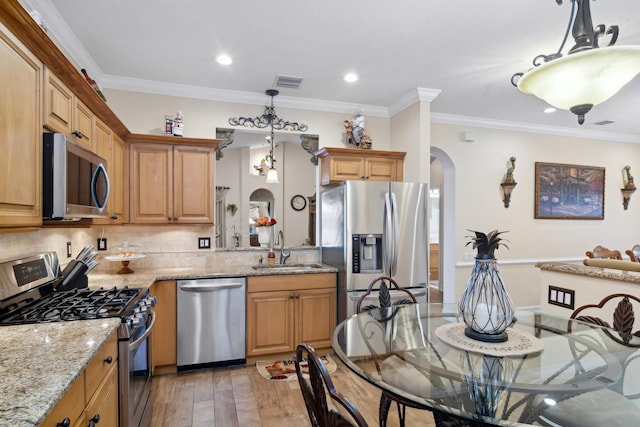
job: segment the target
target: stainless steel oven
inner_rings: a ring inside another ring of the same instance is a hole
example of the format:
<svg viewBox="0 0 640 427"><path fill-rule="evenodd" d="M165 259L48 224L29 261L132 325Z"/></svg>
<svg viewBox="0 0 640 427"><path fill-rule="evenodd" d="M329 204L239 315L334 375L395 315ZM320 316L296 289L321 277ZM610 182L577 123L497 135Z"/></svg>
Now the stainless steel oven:
<svg viewBox="0 0 640 427"><path fill-rule="evenodd" d="M156 302L147 297L139 302L138 313L134 314L130 321L124 322L118 330L119 344L119 361L120 427L150 427L151 415L151 374L152 370L151 347L151 334L155 321L155 314L150 306Z"/></svg>

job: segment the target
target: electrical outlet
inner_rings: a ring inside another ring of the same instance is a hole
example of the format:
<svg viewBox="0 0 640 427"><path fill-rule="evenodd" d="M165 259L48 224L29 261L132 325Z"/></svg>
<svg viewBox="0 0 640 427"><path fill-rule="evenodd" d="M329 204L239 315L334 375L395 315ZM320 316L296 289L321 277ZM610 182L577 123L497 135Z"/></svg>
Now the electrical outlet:
<svg viewBox="0 0 640 427"><path fill-rule="evenodd" d="M211 241L210 237L199 237L198 240L198 248L201 249L210 249L211 247Z"/></svg>
<svg viewBox="0 0 640 427"><path fill-rule="evenodd" d="M66 244L67 248L67 258L71 258L72 256L72 245L70 241L69 240Z"/></svg>
<svg viewBox="0 0 640 427"><path fill-rule="evenodd" d="M105 238L98 238L97 241L97 250L100 251L106 251L107 249L107 239Z"/></svg>

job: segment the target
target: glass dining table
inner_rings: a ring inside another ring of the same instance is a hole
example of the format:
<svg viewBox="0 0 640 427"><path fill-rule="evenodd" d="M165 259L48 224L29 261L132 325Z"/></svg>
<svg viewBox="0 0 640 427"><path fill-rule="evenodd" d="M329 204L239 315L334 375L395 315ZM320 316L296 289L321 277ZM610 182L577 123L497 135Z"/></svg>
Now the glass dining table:
<svg viewBox="0 0 640 427"><path fill-rule="evenodd" d="M640 397L640 391L629 391L626 384L638 383L640 376L640 356L636 347L621 344L610 338L618 332L604 327L532 311L516 309L514 322L508 329L508 341L501 343L486 343L469 338L464 333L464 324L455 304L409 304L361 312L341 322L334 331L333 346L337 356L350 370L388 394L409 402L414 406L432 411L437 424L451 426L482 426L491 425L510 426L533 425L562 426L625 426L640 425L640 399L635 403L633 397ZM640 338L630 336L628 340L640 345ZM624 383L625 376L634 379Z"/></svg>

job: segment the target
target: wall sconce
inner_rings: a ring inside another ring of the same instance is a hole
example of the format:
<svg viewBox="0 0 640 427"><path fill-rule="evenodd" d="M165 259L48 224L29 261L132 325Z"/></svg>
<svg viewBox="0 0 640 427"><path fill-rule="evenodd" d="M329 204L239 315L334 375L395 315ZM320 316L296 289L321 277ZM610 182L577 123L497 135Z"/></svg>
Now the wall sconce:
<svg viewBox="0 0 640 427"><path fill-rule="evenodd" d="M630 166L624 166L625 176L625 182L624 186L621 190L623 197L623 204L624 210L627 210L630 198L632 194L636 191L636 187L634 184L633 178L630 172Z"/></svg>
<svg viewBox="0 0 640 427"><path fill-rule="evenodd" d="M511 194L514 188L517 184L513 176L513 172L515 168L515 164L516 158L512 156L509 160L510 164L507 169L507 172L503 181L500 185L501 185L503 193L503 197L504 207L508 209L510 202Z"/></svg>

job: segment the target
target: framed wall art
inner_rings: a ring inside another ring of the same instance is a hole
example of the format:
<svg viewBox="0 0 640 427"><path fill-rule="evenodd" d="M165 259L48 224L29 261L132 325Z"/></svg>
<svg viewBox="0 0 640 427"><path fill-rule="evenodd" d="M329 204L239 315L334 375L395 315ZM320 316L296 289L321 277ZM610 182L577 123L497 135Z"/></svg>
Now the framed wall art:
<svg viewBox="0 0 640 427"><path fill-rule="evenodd" d="M588 166L535 162L535 211L534 218L539 219L588 219L593 220L604 219L604 202L605 168Z"/></svg>

